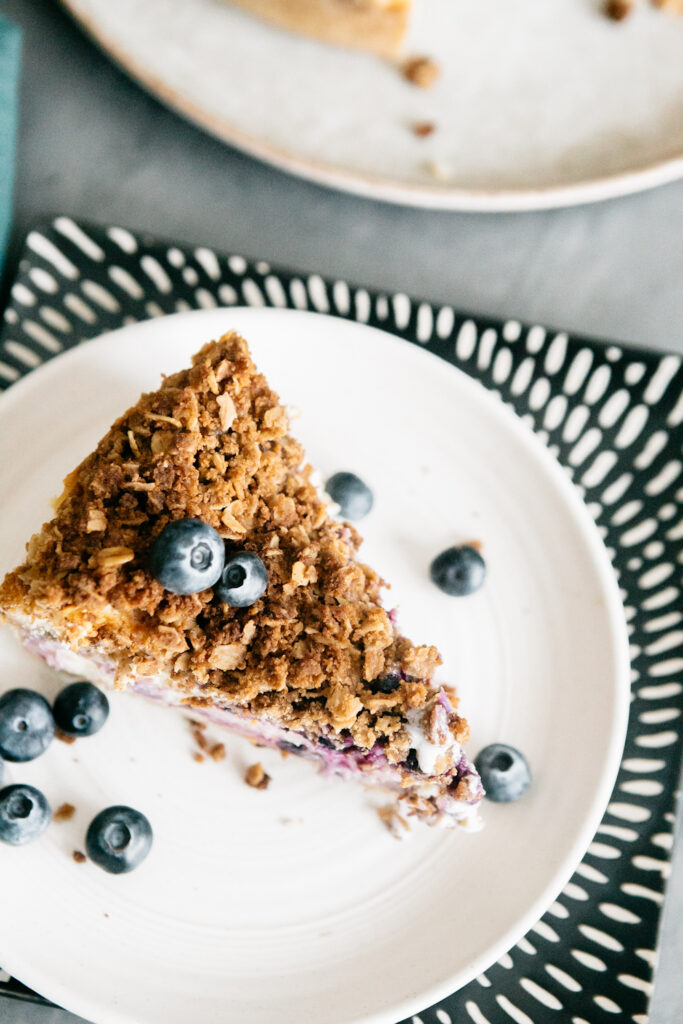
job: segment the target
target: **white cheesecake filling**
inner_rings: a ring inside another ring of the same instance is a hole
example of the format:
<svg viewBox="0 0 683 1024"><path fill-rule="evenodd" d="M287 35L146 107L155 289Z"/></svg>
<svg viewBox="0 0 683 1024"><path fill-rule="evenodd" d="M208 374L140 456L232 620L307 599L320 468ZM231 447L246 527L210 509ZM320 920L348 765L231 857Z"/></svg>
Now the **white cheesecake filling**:
<svg viewBox="0 0 683 1024"><path fill-rule="evenodd" d="M439 759L445 755L449 763L458 762L462 750L448 728L444 730L445 738L441 743L435 742L428 737L420 720L424 716L422 711L408 713L405 727L410 739L411 748L415 750L418 764L421 771L430 776L435 773Z"/></svg>

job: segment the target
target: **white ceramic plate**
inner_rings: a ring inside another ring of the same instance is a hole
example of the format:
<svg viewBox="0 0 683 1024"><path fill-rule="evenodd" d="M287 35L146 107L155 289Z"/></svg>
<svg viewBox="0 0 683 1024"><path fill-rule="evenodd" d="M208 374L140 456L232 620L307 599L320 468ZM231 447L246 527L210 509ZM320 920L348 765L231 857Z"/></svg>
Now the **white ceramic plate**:
<svg viewBox="0 0 683 1024"><path fill-rule="evenodd" d="M602 199L660 184L683 175L683 19L655 10L643 0L627 21L617 24L601 15L601 0L418 0L406 51L435 57L443 69L436 87L424 91L407 83L392 64L360 53L333 48L266 26L222 0L62 0L86 29L126 70L166 102L226 141L292 172L332 186L391 201L437 208L484 210L534 209ZM432 121L438 128L430 138L417 139L409 127L416 121Z"/></svg>
<svg viewBox="0 0 683 1024"><path fill-rule="evenodd" d="M592 838L614 781L625 734L628 699L626 639L616 584L595 527L566 477L528 429L482 387L434 356L375 329L310 313L278 310L230 309L188 313L129 327L59 357L11 389L0 403L0 463L3 467L3 501L0 510L0 570L16 564L29 533L46 517L62 478L91 448L112 420L165 373L180 368L203 342L235 326L248 337L258 362L283 397L303 411L295 429L323 474L347 467L359 472L375 490L376 506L364 523L364 555L395 584L390 596L409 635L439 644L444 657L441 678L456 681L472 726L471 752L499 739L525 750L534 771L533 787L518 805L485 806L486 828L477 835L423 829L401 845L383 829L365 790L322 778L306 764L228 737L229 760L196 764L188 725L180 715L116 694L109 723L99 735L69 747L56 741L44 757L24 766L8 766L8 776L42 787L54 807L69 800L78 814L26 848L0 847L0 964L41 993L100 1024L244 1024L391 1024L469 981L515 942L553 901ZM139 807L152 820L156 842L146 863L130 876L114 877L71 860L93 815L104 806L120 802ZM483 590L465 600L448 599L431 585L426 569L433 555L452 542L481 538L490 572ZM20 684L54 695L64 681L20 650L6 631L0 631L3 689ZM265 793L249 789L242 781L244 767L260 758L274 781Z"/></svg>

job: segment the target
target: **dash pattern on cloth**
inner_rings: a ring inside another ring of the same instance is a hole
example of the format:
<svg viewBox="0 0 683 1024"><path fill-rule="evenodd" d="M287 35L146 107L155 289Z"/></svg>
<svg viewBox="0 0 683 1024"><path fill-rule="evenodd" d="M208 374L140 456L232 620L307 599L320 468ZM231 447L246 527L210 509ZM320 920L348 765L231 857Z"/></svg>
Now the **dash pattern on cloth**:
<svg viewBox="0 0 683 1024"><path fill-rule="evenodd" d="M404 293L375 293L342 281L273 269L267 262L145 239L122 227L94 227L60 217L30 232L0 336L0 389L6 388L61 351L125 324L174 312L227 305L271 306L315 310L381 327L431 351L477 379L517 412L558 460L585 501L604 540L620 584L631 640L632 702L626 747L611 802L581 865L544 917L483 976L413 1019L411 1024L499 1024L503 1021L546 1024L551 1010L559 1020L596 1024L613 1019L645 1024L656 955L657 933L670 861L681 744L680 726L683 655L679 554L683 537L680 438L683 419L683 371L678 357L596 342L513 320L502 322L413 299ZM0 973L0 990L20 990Z"/></svg>

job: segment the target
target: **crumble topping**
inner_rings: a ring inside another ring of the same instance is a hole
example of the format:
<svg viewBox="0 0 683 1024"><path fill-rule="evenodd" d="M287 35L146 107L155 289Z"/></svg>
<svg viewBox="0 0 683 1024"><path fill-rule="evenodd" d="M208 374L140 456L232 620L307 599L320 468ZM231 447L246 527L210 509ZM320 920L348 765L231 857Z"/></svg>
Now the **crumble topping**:
<svg viewBox="0 0 683 1024"><path fill-rule="evenodd" d="M203 347L189 369L165 378L159 390L145 395L113 425L94 451L67 478L53 518L27 544L27 559L0 586L0 612L23 629L27 621L41 623L52 639L114 668L118 686L161 677L178 693L182 703L199 710L224 707L269 720L340 752L354 747L390 765L409 765L404 785L416 784L415 767L409 761L420 731L440 752L433 765L442 772L454 771L446 755L467 738L468 724L459 715L453 691L445 711L431 680L441 659L433 646L415 646L399 633L381 602L382 579L370 568L355 559L361 539L352 525L333 520L314 483L301 446L288 433L288 413L253 364L246 342L233 332ZM231 550L255 551L267 566L270 581L264 596L248 609L231 608L215 599L212 590L186 596L169 593L149 573L147 559L154 540L170 520L196 517L215 528ZM387 694L373 683L394 675L399 684ZM197 729L195 761L202 761L208 746ZM223 757L217 744L211 757Z"/></svg>
<svg viewBox="0 0 683 1024"><path fill-rule="evenodd" d="M101 509L93 508L89 509L86 521L86 532L100 532L106 530L107 524L106 517Z"/></svg>
<svg viewBox="0 0 683 1024"><path fill-rule="evenodd" d="M95 554L95 560L98 567L104 569L108 569L131 562L135 557L135 552L130 548L123 546L116 546L102 549Z"/></svg>

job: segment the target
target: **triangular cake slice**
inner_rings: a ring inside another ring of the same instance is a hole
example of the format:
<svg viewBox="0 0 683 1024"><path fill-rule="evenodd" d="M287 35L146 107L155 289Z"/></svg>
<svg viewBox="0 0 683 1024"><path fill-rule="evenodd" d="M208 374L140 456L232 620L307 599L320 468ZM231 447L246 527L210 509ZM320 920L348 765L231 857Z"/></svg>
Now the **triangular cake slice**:
<svg viewBox="0 0 683 1024"><path fill-rule="evenodd" d="M411 7L411 0L232 0L239 6L278 27L338 45L368 50L385 57L395 57L399 52L407 28Z"/></svg>
<svg viewBox="0 0 683 1024"><path fill-rule="evenodd" d="M353 526L334 520L313 481L300 444L290 436L287 412L253 363L245 340L233 333L202 348L190 369L164 379L159 391L145 395L113 425L94 451L67 478L53 518L28 542L26 561L6 577L0 589L0 612L15 629L26 647L54 667L100 684L122 688L203 714L258 742L294 752L322 764L328 772L386 786L399 794L402 811L433 823L475 826L482 792L477 774L461 750L469 728L458 712L455 691L431 683L440 656L433 646L416 646L400 634L380 598L383 582L372 569L356 560L360 539ZM268 571L266 592L249 607L234 607L219 598L216 586L183 596L166 589L152 572L154 543L171 522L191 519L208 525L222 537L228 561L241 551L256 554Z"/></svg>

